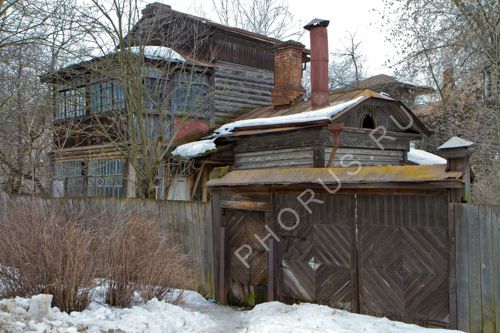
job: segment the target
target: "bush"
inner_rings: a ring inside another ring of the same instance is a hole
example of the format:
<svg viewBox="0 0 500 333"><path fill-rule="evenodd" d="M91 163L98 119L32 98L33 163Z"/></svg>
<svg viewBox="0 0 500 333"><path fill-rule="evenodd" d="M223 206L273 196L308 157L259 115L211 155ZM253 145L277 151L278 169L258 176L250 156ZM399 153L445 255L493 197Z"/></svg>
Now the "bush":
<svg viewBox="0 0 500 333"><path fill-rule="evenodd" d="M65 206L62 201L49 201L50 206L45 206L42 201L26 201L22 204L11 203L6 213L0 220L0 287L0 298L18 296L27 297L41 293L53 294L53 304L65 312L80 311L89 304L91 290L99 283L106 284L106 302L111 305L124 307L132 305L137 299L134 295L135 290L145 302L154 297L176 303L181 294L171 288L192 288L193 275L189 267L188 258L170 241L168 235L152 220L141 219L130 214L118 213L112 216Z"/></svg>
<svg viewBox="0 0 500 333"><path fill-rule="evenodd" d="M67 215L63 207L56 205L49 210L40 208L30 204L26 205L13 204L0 224L0 261L2 268L0 275L0 282L3 286L2 297L29 296L41 293L53 294L53 303L64 311L78 311L84 309L88 304L89 300L87 291L94 286L95 271L96 267L91 253L88 249L92 248L97 236L93 230L82 226L78 218Z"/></svg>
<svg viewBox="0 0 500 333"><path fill-rule="evenodd" d="M106 302L114 306L126 307L131 305L135 302L134 291L138 292L144 301L155 297L176 303L181 295L172 288L188 288L192 287L193 276L188 266L187 256L183 255L175 245L169 243L167 235L152 221L139 218L133 218L109 231L102 247L105 251L101 257L101 273L109 282L108 290L106 296Z"/></svg>

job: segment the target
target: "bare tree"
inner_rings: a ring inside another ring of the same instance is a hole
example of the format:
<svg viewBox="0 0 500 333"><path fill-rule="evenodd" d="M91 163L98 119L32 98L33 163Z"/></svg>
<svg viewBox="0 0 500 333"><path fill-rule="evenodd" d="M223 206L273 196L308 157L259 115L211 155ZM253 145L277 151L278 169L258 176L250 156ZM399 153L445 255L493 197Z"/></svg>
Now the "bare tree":
<svg viewBox="0 0 500 333"><path fill-rule="evenodd" d="M397 13L396 17L392 16L384 16L391 31L389 39L399 47L399 60L395 65L399 72L409 78L419 78L434 86L438 93L438 102L430 106L431 110L426 120L435 133L432 141L423 143L427 149L433 149L454 134L476 142L476 148L473 157L473 169L476 176L476 183L474 187L474 200L481 202L497 203L500 183L498 179L500 150L498 145L500 129L498 119L500 115L499 76L500 48L500 2L493 0L465 1L426 0L401 2L386 1L384 13Z"/></svg>
<svg viewBox="0 0 500 333"><path fill-rule="evenodd" d="M223 24L233 26L279 39L299 38L303 33L303 29L294 26L294 19L292 14L289 9L287 0L211 0L219 21Z"/></svg>
<svg viewBox="0 0 500 333"><path fill-rule="evenodd" d="M364 65L365 58L361 50L361 42L356 39L356 33L348 33L347 42L344 47L331 53L329 73L330 89L343 88L349 86L356 87L357 83L365 78Z"/></svg>

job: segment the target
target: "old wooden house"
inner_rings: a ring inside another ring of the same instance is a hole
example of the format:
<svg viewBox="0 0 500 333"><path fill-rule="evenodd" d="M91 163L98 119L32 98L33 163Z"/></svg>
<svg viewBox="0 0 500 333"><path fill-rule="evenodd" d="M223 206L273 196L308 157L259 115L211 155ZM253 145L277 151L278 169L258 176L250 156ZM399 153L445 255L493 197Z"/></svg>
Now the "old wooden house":
<svg viewBox="0 0 500 333"><path fill-rule="evenodd" d="M449 223L448 203L464 201L466 185L469 181L467 149L453 148L448 160L435 156L420 155L410 147L410 142L431 134L405 104L385 94L366 89L345 91L330 94L326 75L328 59L327 36L328 21L315 20L306 26L311 36L312 100L300 102L304 93L301 83L303 46L296 43L285 43L276 48L273 99L273 105L257 108L241 116L234 122L224 125L204 140L178 147L177 155L196 157L198 162L207 167L221 166L219 174L213 173L206 186L210 189L213 212L213 232L216 278L216 296L222 303L252 305L267 300L279 300L287 302L315 302L359 313L374 315L430 326L453 327L456 320L454 278L453 226ZM451 149L444 145L443 151Z"/></svg>
<svg viewBox="0 0 500 333"><path fill-rule="evenodd" d="M149 109L144 114L145 127L153 140L180 142L200 136L216 124L223 122L235 112L260 106L271 105L271 92L273 88L274 53L273 47L281 42L269 37L215 23L208 20L172 10L170 6L154 3L144 8L142 17L127 38L129 45L141 45L138 52L144 54L144 108ZM96 120L101 123L126 114L128 108L116 58L120 50L113 54L72 65L59 71L45 75L42 80L51 84L55 91L54 140L56 144L51 155L54 168L53 195L70 197L93 196L136 197L139 171L120 151L117 144L128 139L106 138L95 133ZM160 169L157 176L158 198L189 199L189 187L188 174L178 173L173 182L174 192L167 194L164 175L168 174L169 170ZM118 70L116 77L112 69Z"/></svg>

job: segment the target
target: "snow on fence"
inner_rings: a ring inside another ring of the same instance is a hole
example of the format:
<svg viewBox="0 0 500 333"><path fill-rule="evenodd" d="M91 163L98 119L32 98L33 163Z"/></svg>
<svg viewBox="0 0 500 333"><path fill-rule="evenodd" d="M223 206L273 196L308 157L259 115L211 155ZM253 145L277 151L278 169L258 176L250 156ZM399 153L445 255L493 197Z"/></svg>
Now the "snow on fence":
<svg viewBox="0 0 500 333"><path fill-rule="evenodd" d="M168 234L172 235L176 241L193 260L193 268L198 276L201 291L209 296L214 297L214 275L212 229L211 208L210 203L194 201L163 201L132 199L94 198L71 199L59 198L49 199L25 197L19 197L11 198L0 191L0 217L4 216L9 208L11 200L20 203L30 203L33 199L40 209L50 209L53 202L64 203L80 211L89 213L94 212L98 213L109 212L112 216L114 212L118 212L151 219L158 221Z"/></svg>
<svg viewBox="0 0 500 333"><path fill-rule="evenodd" d="M482 332L487 333L500 332L500 206L478 206L463 204L450 204L450 219L455 227L456 269L456 303L452 301L452 306L456 304L458 329L472 333Z"/></svg>

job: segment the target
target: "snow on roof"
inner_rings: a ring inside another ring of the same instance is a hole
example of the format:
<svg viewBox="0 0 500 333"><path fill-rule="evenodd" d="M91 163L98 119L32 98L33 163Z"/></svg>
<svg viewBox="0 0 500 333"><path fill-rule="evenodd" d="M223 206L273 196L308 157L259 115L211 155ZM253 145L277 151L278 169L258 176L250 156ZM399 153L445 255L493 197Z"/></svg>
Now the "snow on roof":
<svg viewBox="0 0 500 333"><path fill-rule="evenodd" d="M184 158L192 158L200 156L208 152L216 149L216 146L214 142L215 139L209 139L207 140L196 141L178 146L172 153L172 155Z"/></svg>
<svg viewBox="0 0 500 333"><path fill-rule="evenodd" d="M446 159L443 158L439 156L420 149L410 148L409 153L408 151L407 157L408 161L409 161L418 165L426 165L445 164L447 163Z"/></svg>
<svg viewBox="0 0 500 333"><path fill-rule="evenodd" d="M214 131L213 137L225 136L231 134L235 129L240 128L258 126L278 125L291 123L295 124L321 120L327 120L339 113L362 101L364 99L363 95L356 98L345 102L317 110L282 116L278 116L265 118L260 118L241 120L226 124Z"/></svg>
<svg viewBox="0 0 500 333"><path fill-rule="evenodd" d="M472 146L474 143L470 141L454 136L438 148L439 149L445 149L460 148Z"/></svg>
<svg viewBox="0 0 500 333"><path fill-rule="evenodd" d="M161 46L143 46L144 57L153 60L162 60L173 61L184 62L187 60L174 50L170 48ZM139 54L141 51L141 47L134 46L130 48L130 51L135 54Z"/></svg>
<svg viewBox="0 0 500 333"><path fill-rule="evenodd" d="M318 110L299 113L290 115L265 118L259 118L242 120L233 122L226 124L215 130L210 139L192 142L178 146L172 153L172 155L184 158L192 158L200 156L212 150L216 149L215 141L217 138L227 136L233 133L234 130L238 128L257 126L276 125L292 123L302 123L320 120L326 120L360 102L365 98L362 95L354 99Z"/></svg>

